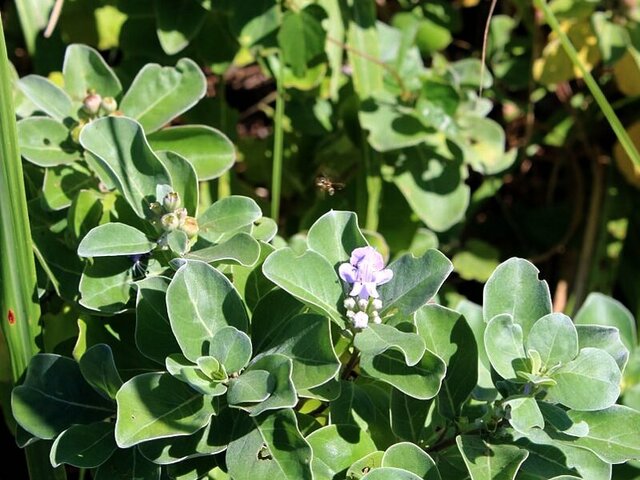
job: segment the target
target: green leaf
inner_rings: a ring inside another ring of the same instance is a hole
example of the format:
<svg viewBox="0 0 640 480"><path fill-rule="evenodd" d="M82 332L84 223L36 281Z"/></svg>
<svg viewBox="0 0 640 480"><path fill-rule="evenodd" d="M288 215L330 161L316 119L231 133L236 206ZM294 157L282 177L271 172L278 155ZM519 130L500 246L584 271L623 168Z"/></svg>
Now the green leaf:
<svg viewBox="0 0 640 480"><path fill-rule="evenodd" d="M311 227L307 235L307 240L308 248L320 254L334 267L341 263L349 261L352 252L355 248L366 246L367 242L359 228L356 214L352 212L340 211L335 211L331 210L319 218Z"/></svg>
<svg viewBox="0 0 640 480"><path fill-rule="evenodd" d="M229 238L240 230L250 225L262 216L262 212L259 206L251 198L240 196L230 196L219 200L213 204L204 212L198 217L199 231L199 236L212 243L218 243L224 239Z"/></svg>
<svg viewBox="0 0 640 480"><path fill-rule="evenodd" d="M158 439L140 444L138 448L145 457L155 463L164 465L179 462L191 458L214 455L225 450L230 440L231 430L233 419L228 408L223 408L218 415L213 416L207 426L193 434L186 436Z"/></svg>
<svg viewBox="0 0 640 480"><path fill-rule="evenodd" d="M462 406L476 386L477 382L478 362L478 349L471 329L463 316L457 312L438 305L426 305L417 311L415 318L418 334L424 339L426 348L440 357L447 364L447 370L438 399L438 406L441 414L450 419L457 418L461 413Z"/></svg>
<svg viewBox="0 0 640 480"><path fill-rule="evenodd" d="M505 132L501 125L489 118L480 118L471 115L458 120L461 128L460 136L462 137L461 145L464 151L465 163L469 164L474 170L487 175L496 174L505 170L511 166L516 159L517 153L516 148L505 153Z"/></svg>
<svg viewBox="0 0 640 480"><path fill-rule="evenodd" d="M343 295L343 288L333 267L324 257L317 253L310 250L297 257L291 248L282 248L272 253L265 261L263 267L263 274L274 283L309 306L326 314L341 327L345 322L342 315L338 309Z"/></svg>
<svg viewBox="0 0 640 480"><path fill-rule="evenodd" d="M281 25L281 17L280 10L275 0L253 0L252 2L243 5L244 8L230 8L230 17L229 22L233 34L238 40L241 46L247 48L259 45L262 42L266 43L270 42L272 34Z"/></svg>
<svg viewBox="0 0 640 480"><path fill-rule="evenodd" d="M426 225L429 229L439 232L446 231L464 219L470 199L470 188L464 181L467 176L467 171L460 158L449 150L449 146L440 144L437 148L423 146L407 150L400 160L405 160L396 171L392 179L413 210Z"/></svg>
<svg viewBox="0 0 640 480"><path fill-rule="evenodd" d="M476 58L466 58L450 64L448 69L454 84L458 86L469 87L477 90L480 86L480 81L482 78L482 88L487 89L492 87L493 80L490 72L484 71L484 75L480 75L481 70L483 69L481 61Z"/></svg>
<svg viewBox="0 0 640 480"><path fill-rule="evenodd" d="M78 255L81 257L100 257L125 256L148 253L157 245L153 242L150 242L144 233L134 227L121 223L114 222L104 224L94 228L83 238L78 247Z"/></svg>
<svg viewBox="0 0 640 480"><path fill-rule="evenodd" d="M426 480L440 480L440 475L433 459L423 450L415 444L407 442L402 442L393 445L385 451L382 461L382 467L391 467L403 469L415 474L418 478Z"/></svg>
<svg viewBox="0 0 640 480"><path fill-rule="evenodd" d="M179 230L175 230L167 234L166 239L166 243L170 250L174 253L182 257L188 252L190 247L188 238L185 232Z"/></svg>
<svg viewBox="0 0 640 480"><path fill-rule="evenodd" d="M296 76L301 77L305 75L308 66L318 57L324 53L325 41L326 34L320 22L322 16L326 16L325 12L317 6L310 5L297 12L289 10L284 14L281 26L277 36L281 54L284 62L289 65Z"/></svg>
<svg viewBox="0 0 640 480"><path fill-rule="evenodd" d="M95 473L95 480L112 480L116 479L149 480L160 480L161 471L160 466L148 461L137 448L117 449L109 460L100 466Z"/></svg>
<svg viewBox="0 0 640 480"><path fill-rule="evenodd" d="M425 350L425 343L421 336L415 333L403 332L391 326L382 324L372 324L362 331L356 334L354 340L355 347L364 355L375 356L381 354L390 349L398 350L404 357L406 365L413 366L417 364L423 357Z"/></svg>
<svg viewBox="0 0 640 480"><path fill-rule="evenodd" d="M489 278L499 263L500 251L487 243L477 239L470 239L465 243L464 250L457 252L452 259L454 269L464 280L476 280L480 282L486 282Z"/></svg>
<svg viewBox="0 0 640 480"><path fill-rule="evenodd" d="M569 411L568 414L573 422L586 422L589 426L589 431L587 435L575 440L575 444L592 451L605 462L612 463L622 463L629 459L640 460L640 412L621 405L615 405L603 410L590 412L580 411Z"/></svg>
<svg viewBox="0 0 640 480"><path fill-rule="evenodd" d="M217 178L232 167L236 160L236 152L233 144L226 135L214 128L202 125L186 125L165 128L150 135L148 139L154 151L168 150L179 154L187 159L193 166L200 180L208 180Z"/></svg>
<svg viewBox="0 0 640 480"><path fill-rule="evenodd" d="M551 313L539 319L533 326L530 331L526 341L526 347L527 351L534 350L538 352L542 361L542 367L547 370L560 364L566 363L574 359L578 354L578 335L575 326L569 317L561 313Z"/></svg>
<svg viewBox="0 0 640 480"><path fill-rule="evenodd" d="M228 373L233 373L238 372L248 364L251 358L252 352L252 345L251 340L248 335L230 326L221 328L216 332L211 341L209 352L210 355L218 360L225 368ZM255 325L252 323L252 331L255 332Z"/></svg>
<svg viewBox="0 0 640 480"><path fill-rule="evenodd" d="M404 393L418 399L426 400L435 396L440 389L442 381L445 375L446 366L443 360L427 350L419 362L413 366L406 365L404 356L398 350L388 350L381 354L375 355L362 354L360 364L362 373L370 377L378 379L395 387Z"/></svg>
<svg viewBox="0 0 640 480"><path fill-rule="evenodd" d="M148 440L192 434L205 426L215 412L210 398L196 392L188 386L167 373L148 373L134 377L123 385L116 397L118 408L115 433L116 441L120 448L126 448Z"/></svg>
<svg viewBox="0 0 640 480"><path fill-rule="evenodd" d="M365 476L369 472L374 469L380 468L384 452L380 451L376 451L360 459L351 465L347 471L346 478L350 480L359 480Z"/></svg>
<svg viewBox="0 0 640 480"><path fill-rule="evenodd" d="M74 116L73 108L71 100L65 91L47 79L37 75L28 75L18 80L18 86L28 99L32 101L39 109L57 121L62 122L66 119Z"/></svg>
<svg viewBox="0 0 640 480"><path fill-rule="evenodd" d="M415 114L413 110L400 106L393 97L379 96L375 98L370 98L362 102L360 106L359 117L362 128L369 132L367 139L370 145L378 152L386 152L419 145L430 139L433 134L433 129L427 129Z"/></svg>
<svg viewBox="0 0 640 480"><path fill-rule="evenodd" d="M135 344L143 355L163 365L169 355L179 352L180 348L172 332L166 305L166 296L169 280L162 277L148 277L137 282Z"/></svg>
<svg viewBox="0 0 640 480"><path fill-rule="evenodd" d="M79 159L80 155L75 145L70 142L68 128L58 121L47 117L30 117L22 120L17 123L18 140L20 145L20 153L28 161L42 167L49 167L73 163Z"/></svg>
<svg viewBox="0 0 640 480"><path fill-rule="evenodd" d="M156 155L167 171L171 179L171 185L174 191L180 195L182 206L186 208L189 215L196 216L198 208L199 195L198 186L198 178L194 169L190 162L182 156L176 153L167 151L165 152L157 152Z"/></svg>
<svg viewBox="0 0 640 480"><path fill-rule="evenodd" d="M349 467L358 460L376 451L376 447L371 438L357 427L350 425L330 425L319 429L310 434L307 439L313 451L312 468L315 480L331 480L342 477Z"/></svg>
<svg viewBox="0 0 640 480"><path fill-rule="evenodd" d="M118 97L122 90L122 86L116 75L96 50L86 45L72 44L66 49L63 67L64 83L65 89L74 100L81 102L87 95L89 90L93 90L103 97Z"/></svg>
<svg viewBox="0 0 640 480"><path fill-rule="evenodd" d="M85 266L79 285L80 299L80 304L87 308L108 314L119 313L125 310L131 296L132 262L126 257L104 258L98 257Z"/></svg>
<svg viewBox="0 0 640 480"><path fill-rule="evenodd" d="M390 404L391 427L395 435L403 440L410 441L414 443L418 443L424 440L424 433L432 400L419 400L403 393L394 388L391 393Z"/></svg>
<svg viewBox="0 0 640 480"><path fill-rule="evenodd" d="M513 480L522 464L527 458L529 454L526 450L521 449L514 445L491 445L478 437L470 436L457 436L456 441L459 450L469 471L472 480Z"/></svg>
<svg viewBox="0 0 640 480"><path fill-rule="evenodd" d="M391 281L379 287L380 297L383 303L383 309L380 316L392 314L408 317L414 312L434 297L452 270L452 263L438 250L430 249L421 258L416 258L411 255L404 255L387 267L393 271L393 277Z"/></svg>
<svg viewBox="0 0 640 480"><path fill-rule="evenodd" d="M239 377L230 381L227 396L227 400L230 406L242 407L253 403L259 403L267 399L271 394L275 387L275 379L268 371L262 370L249 370L240 375Z"/></svg>
<svg viewBox="0 0 640 480"><path fill-rule="evenodd" d="M543 416L535 399L531 397L520 397L518 398L511 398L504 403L510 410L509 422L515 430L525 435L533 428L544 428L545 424Z"/></svg>
<svg viewBox="0 0 640 480"><path fill-rule="evenodd" d="M85 188L94 188L98 186L98 180L87 170L78 164L70 164L72 165L50 168L45 169L45 176L43 184L42 200L46 209L54 211L61 210L69 207L79 191Z"/></svg>
<svg viewBox="0 0 640 480"><path fill-rule="evenodd" d="M256 264L260 257L260 244L248 234L240 232L236 234L222 243L212 246L192 251L186 255L186 259L196 260L207 263L211 263L218 262L226 264L237 264L245 266L252 266Z"/></svg>
<svg viewBox="0 0 640 480"><path fill-rule="evenodd" d="M138 216L142 218L150 216L149 203L156 201L156 186L161 185L169 185L171 181L169 174L164 166L151 150L148 144L141 126L136 121L123 117L103 117L92 122L83 128L80 137L80 143L93 156L95 161L103 168L108 181L112 182L125 198Z"/></svg>
<svg viewBox="0 0 640 480"><path fill-rule="evenodd" d="M204 373L200 367L190 362L181 354L172 354L166 358L165 363L167 372L175 378L188 385L194 390L203 395L219 396L224 394L227 390L226 386L216 381L215 382L208 376ZM223 371L220 380L224 380L226 376Z"/></svg>
<svg viewBox="0 0 640 480"><path fill-rule="evenodd" d="M391 467L385 467L379 468L373 470L362 477L363 480L419 480L422 478L417 475L407 470Z"/></svg>
<svg viewBox="0 0 640 480"><path fill-rule="evenodd" d="M620 394L621 373L614 359L605 351L594 348L584 348L573 361L565 364L552 373L552 378L558 383L548 389L547 401L560 403L574 410L601 410L609 407L615 403Z"/></svg>
<svg viewBox="0 0 640 480"><path fill-rule="evenodd" d="M638 339L635 320L632 314L623 304L616 300L603 294L594 292L589 295L576 315L574 320L577 325L589 324L615 327L619 329L622 341L627 349L631 351L635 348L638 343Z"/></svg>
<svg viewBox="0 0 640 480"><path fill-rule="evenodd" d="M367 99L383 88L383 67L368 58L380 59L380 49L376 27L376 16L375 3L368 1L356 1L351 4L348 14L347 47L347 54L353 73L354 89L360 99ZM366 51L366 57L362 55Z"/></svg>
<svg viewBox="0 0 640 480"><path fill-rule="evenodd" d="M60 434L52 444L50 456L51 464L56 467L62 464L68 464L80 468L95 468L106 462L117 448L114 436L114 424L109 422L101 422L85 425L74 425Z"/></svg>
<svg viewBox="0 0 640 480"><path fill-rule="evenodd" d="M545 315L551 313L551 297L547 283L538 279L539 270L529 261L518 258L512 258L500 264L486 284L484 290L483 315L486 323L497 315L507 313L511 315L515 323L521 326L523 337L527 338L530 329L537 320Z"/></svg>
<svg viewBox="0 0 640 480"><path fill-rule="evenodd" d="M206 80L202 72L196 63L189 59L183 58L178 61L175 67L162 67L157 64L147 64L139 72L122 100L120 107L124 114L140 122L146 133L151 133L159 129L170 121L196 104L206 94Z"/></svg>
<svg viewBox="0 0 640 480"><path fill-rule="evenodd" d="M155 6L157 33L162 48L167 55L174 55L186 48L189 43L197 34L202 27L206 18L207 11L202 7L201 3L195 0L155 0Z"/></svg>
<svg viewBox="0 0 640 480"><path fill-rule="evenodd" d="M247 329L248 321L245 308L239 295L227 278L217 270L202 262L194 261L189 261L177 271L167 291L167 309L172 329L180 347L187 358L194 362L200 357L209 354L211 339L218 330L229 325L234 326L243 331Z"/></svg>
<svg viewBox="0 0 640 480"><path fill-rule="evenodd" d="M233 428L234 440L229 444L226 454L226 461L230 476L235 480L253 480L259 478L267 478L293 480L319 480L311 473L312 451L308 442L301 435L295 413L289 409L283 409L266 413L257 417L250 418L243 415L238 417Z"/></svg>
<svg viewBox="0 0 640 480"><path fill-rule="evenodd" d="M117 392L122 385L122 380L117 370L111 348L105 344L97 344L87 349L80 359L79 366L84 379L100 394L108 399L115 399Z"/></svg>
<svg viewBox="0 0 640 480"><path fill-rule="evenodd" d="M581 349L588 347L600 349L605 351L613 357L621 372L625 372L625 367L629 358L629 352L623 343L620 336L620 331L615 327L611 327L596 325L576 325L580 350Z"/></svg>
<svg viewBox="0 0 640 480"><path fill-rule="evenodd" d="M256 353L280 353L291 359L293 365L292 380L297 390L309 389L322 385L336 376L341 365L333 347L329 320L323 316L315 314L307 314L276 316L272 310L269 315L261 315L256 308L258 314L254 314L252 321L252 336ZM293 309L299 309L299 303L295 302Z"/></svg>
<svg viewBox="0 0 640 480"><path fill-rule="evenodd" d="M38 354L31 359L24 382L12 390L12 412L19 425L30 433L42 439L53 439L60 433L75 424L82 424L100 421L113 415L113 404L95 392L83 378L77 363L68 358L52 354Z"/></svg>
<svg viewBox="0 0 640 480"><path fill-rule="evenodd" d="M260 357L248 366L244 373L257 370L268 371L273 382L273 388L269 397L255 405L241 407L253 417L257 416L266 411L292 407L297 403L296 391L291 379L292 367L292 360L283 355L279 354L268 354Z"/></svg>
<svg viewBox="0 0 640 480"><path fill-rule="evenodd" d="M486 327L484 335L484 343L487 354L492 366L500 376L506 379L517 379L517 372L529 372L529 367L527 362L523 344L523 335L522 328L519 324L515 323L512 316L508 314L499 314L491 319Z"/></svg>

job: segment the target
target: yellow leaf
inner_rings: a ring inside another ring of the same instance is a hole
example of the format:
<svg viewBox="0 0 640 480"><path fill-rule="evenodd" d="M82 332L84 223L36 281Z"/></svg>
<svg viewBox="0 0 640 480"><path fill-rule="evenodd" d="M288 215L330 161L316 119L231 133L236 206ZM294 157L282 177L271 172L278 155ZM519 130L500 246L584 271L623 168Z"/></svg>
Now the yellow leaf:
<svg viewBox="0 0 640 480"><path fill-rule="evenodd" d="M537 81L545 85L551 85L582 77L580 70L573 65L556 35L551 33L540 58L536 59L533 66L533 75ZM579 58L589 72L601 59L601 54L597 44L597 38L588 20L584 20L579 22L569 21L562 22L561 27L577 50Z"/></svg>
<svg viewBox="0 0 640 480"><path fill-rule="evenodd" d="M614 157L618 168L628 182L638 188L640 188L640 168L634 164L623 148L619 141L614 146L613 151ZM627 132L637 150L640 149L640 121L637 121L627 128Z"/></svg>
<svg viewBox="0 0 640 480"><path fill-rule="evenodd" d="M614 66L613 72L614 74L614 78L619 90L626 96L636 96L640 95L640 54L634 49L629 49L625 54Z"/></svg>

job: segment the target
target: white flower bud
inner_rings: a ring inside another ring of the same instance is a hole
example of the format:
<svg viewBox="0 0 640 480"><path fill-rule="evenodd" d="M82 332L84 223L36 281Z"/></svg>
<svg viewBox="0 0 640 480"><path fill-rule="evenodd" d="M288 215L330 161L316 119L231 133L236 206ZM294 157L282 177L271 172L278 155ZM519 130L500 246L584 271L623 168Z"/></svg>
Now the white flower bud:
<svg viewBox="0 0 640 480"><path fill-rule="evenodd" d="M105 113L110 114L116 111L118 106L116 100L112 97L104 97L102 100L101 106Z"/></svg>
<svg viewBox="0 0 640 480"><path fill-rule="evenodd" d="M382 301L379 299L377 298L372 300L372 306L374 310L378 310L382 309Z"/></svg>
<svg viewBox="0 0 640 480"><path fill-rule="evenodd" d="M366 310L368 306L368 300L363 299L359 299L358 301L358 305L361 310Z"/></svg>
<svg viewBox="0 0 640 480"><path fill-rule="evenodd" d="M344 308L348 310L354 310L356 305L356 302L354 298L350 297L349 297L344 300Z"/></svg>
<svg viewBox="0 0 640 480"><path fill-rule="evenodd" d="M354 327L359 329L363 329L367 327L369 320L369 316L364 312L361 311L356 313L355 314L352 320Z"/></svg>
<svg viewBox="0 0 640 480"><path fill-rule="evenodd" d="M199 230L198 222L196 218L187 216L184 221L180 228L180 229L186 233L189 239L194 237L198 234Z"/></svg>
<svg viewBox="0 0 640 480"><path fill-rule="evenodd" d="M351 319L355 316L355 312L353 310L349 310L346 312L346 316Z"/></svg>
<svg viewBox="0 0 640 480"><path fill-rule="evenodd" d="M181 200L179 194L176 192L170 192L165 195L163 201L163 205L167 212L173 212L181 206Z"/></svg>
<svg viewBox="0 0 640 480"><path fill-rule="evenodd" d="M373 311L372 313L373 321L375 324L379 324L381 323L381 319L378 312L377 311Z"/></svg>

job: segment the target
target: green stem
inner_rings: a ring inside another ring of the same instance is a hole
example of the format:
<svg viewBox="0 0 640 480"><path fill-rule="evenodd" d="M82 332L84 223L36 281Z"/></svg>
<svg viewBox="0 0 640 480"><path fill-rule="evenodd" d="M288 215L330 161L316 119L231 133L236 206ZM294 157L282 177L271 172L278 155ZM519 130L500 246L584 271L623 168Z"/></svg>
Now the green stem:
<svg viewBox="0 0 640 480"><path fill-rule="evenodd" d="M32 56L36 53L36 41L41 30L44 30L48 22L48 18L51 8L54 4L53 0L37 3L27 0L15 0L15 4L28 53Z"/></svg>
<svg viewBox="0 0 640 480"><path fill-rule="evenodd" d="M546 21L559 39L565 51L573 63L581 72L585 83L604 114L625 151L636 167L640 167L640 155L620 121L594 78L580 59L576 50L568 37L562 29L556 17L547 4L545 0L534 0L534 5L542 11Z"/></svg>
<svg viewBox="0 0 640 480"><path fill-rule="evenodd" d="M373 232L377 231L379 223L379 211L382 193L382 180L380 172L380 155L372 150L367 141L365 132L362 130L362 139L361 146L363 154L366 192L363 193L366 195L366 214L364 222L365 229Z"/></svg>
<svg viewBox="0 0 640 480"><path fill-rule="evenodd" d="M277 86L277 92L275 112L274 138L273 157L272 181L271 198L272 196L271 209L271 216L277 223L279 219L280 209L283 154L283 132L284 110L284 90L283 86L284 68L284 63L281 57L278 58L279 66L276 80Z"/></svg>
<svg viewBox="0 0 640 480"><path fill-rule="evenodd" d="M220 80L216 88L217 91L220 92L221 97L220 102L220 112L219 127L222 132L229 136L227 118L228 112L225 94L225 89L224 76L220 75ZM227 169L218 179L218 194L217 198L220 199L228 197L231 195L231 171Z"/></svg>

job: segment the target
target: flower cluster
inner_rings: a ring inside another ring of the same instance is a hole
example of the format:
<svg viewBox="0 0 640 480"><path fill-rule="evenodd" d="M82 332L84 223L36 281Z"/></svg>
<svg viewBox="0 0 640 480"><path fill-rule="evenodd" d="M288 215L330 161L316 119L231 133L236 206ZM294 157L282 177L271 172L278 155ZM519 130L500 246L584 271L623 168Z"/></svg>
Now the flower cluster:
<svg viewBox="0 0 640 480"><path fill-rule="evenodd" d="M175 230L181 230L186 233L188 238L190 239L196 236L199 230L197 220L193 217L188 216L186 208L181 207L181 200L178 192L169 192L164 197L162 203L154 202L150 204L150 208L157 218L152 222L168 233Z"/></svg>
<svg viewBox="0 0 640 480"><path fill-rule="evenodd" d="M379 312L383 306L376 287L390 281L393 276L393 271L385 267L382 255L372 247L355 248L351 255L349 263L343 263L339 268L339 276L352 287L343 305L347 311L347 316L351 321L354 328L362 329L366 327L371 319L374 323L381 323Z"/></svg>

